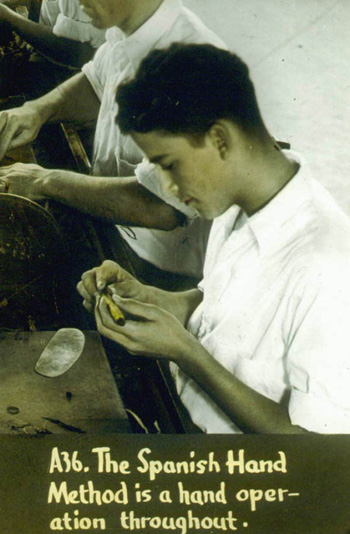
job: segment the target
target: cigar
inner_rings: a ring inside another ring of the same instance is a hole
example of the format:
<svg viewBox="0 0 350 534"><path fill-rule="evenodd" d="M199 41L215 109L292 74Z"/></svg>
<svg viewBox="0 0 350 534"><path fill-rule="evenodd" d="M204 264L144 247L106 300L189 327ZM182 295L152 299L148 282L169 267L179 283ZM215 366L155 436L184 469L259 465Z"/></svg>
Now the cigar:
<svg viewBox="0 0 350 534"><path fill-rule="evenodd" d="M117 305L112 299L110 296L104 293L102 296L107 306L110 313L110 314L116 323L117 324L121 326L125 325L125 317L123 313Z"/></svg>

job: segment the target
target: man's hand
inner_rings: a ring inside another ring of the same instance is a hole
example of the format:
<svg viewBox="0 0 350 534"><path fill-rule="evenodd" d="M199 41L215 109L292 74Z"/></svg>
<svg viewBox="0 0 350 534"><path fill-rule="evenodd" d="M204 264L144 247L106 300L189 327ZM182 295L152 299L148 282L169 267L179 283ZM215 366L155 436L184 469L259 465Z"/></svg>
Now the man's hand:
<svg viewBox="0 0 350 534"><path fill-rule="evenodd" d="M21 107L1 112L0 115L0 160L2 159L7 151L28 144L36 138L44 122L45 122L36 108L29 103Z"/></svg>
<svg viewBox="0 0 350 534"><path fill-rule="evenodd" d="M140 355L153 358L164 358L175 362L181 359L183 353L193 344L198 344L197 340L189 333L175 316L160 307L133 299L127 299L114 295L113 300L123 312L126 319L125 325L121 326L114 321L104 300L99 296L96 300L95 315L98 331L104 336L122 345L133 355Z"/></svg>
<svg viewBox="0 0 350 534"><path fill-rule="evenodd" d="M117 295L123 297L134 298L141 301L151 301L152 288L143 284L116 263L107 259L100 266L83 273L81 281L77 284L77 290L83 298L83 305L89 312L93 313L95 307L96 301L102 293L107 291L110 296Z"/></svg>
<svg viewBox="0 0 350 534"><path fill-rule="evenodd" d="M133 354L140 354L152 357L162 357L171 358L176 354L176 350L179 345L179 335L183 334L186 338L188 334L181 324L173 315L156 305L159 299L159 290L141 283L116 263L106 259L101 266L86 272L82 275L82 279L78 284L77 289L84 300L83 305L90 312L94 311L97 327L100 333L106 337L121 344ZM114 321L102 296L103 292L107 292L122 311L126 317L126 325L120 326Z"/></svg>
<svg viewBox="0 0 350 534"><path fill-rule="evenodd" d="M77 290L84 299L83 304L88 311L93 313L97 302L102 293L107 292L114 298L117 304L118 297L132 299L141 303L149 304L168 312L175 317L182 325L186 325L195 308L199 305L202 299L202 292L196 289L180 292L171 292L143 284L116 263L107 259L99 266L84 273L81 280L77 286Z"/></svg>
<svg viewBox="0 0 350 534"><path fill-rule="evenodd" d="M77 287L78 291L84 300L83 305L89 312L94 312L98 329L101 334L121 344L131 353L177 361L187 349L198 342L184 327L190 314L199 303L202 297L198 290L192 290L184 292L170 292L142 284L115 262L106 259L102 265L84 273ZM123 312L126 318L126 322L124 326L119 325L114 321L102 296L107 291L112 299Z"/></svg>
<svg viewBox="0 0 350 534"><path fill-rule="evenodd" d="M7 193L19 195L27 198L31 200L42 200L46 198L41 191L41 185L44 179L46 179L50 171L34 164L29 164L17 163L13 165L0 168L0 193Z"/></svg>

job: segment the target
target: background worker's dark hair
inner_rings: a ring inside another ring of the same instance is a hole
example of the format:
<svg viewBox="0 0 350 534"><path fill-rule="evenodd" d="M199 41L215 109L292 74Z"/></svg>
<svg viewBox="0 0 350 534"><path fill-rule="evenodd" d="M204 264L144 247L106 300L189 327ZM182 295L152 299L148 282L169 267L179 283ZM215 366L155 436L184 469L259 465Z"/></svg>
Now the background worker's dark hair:
<svg viewBox="0 0 350 534"><path fill-rule="evenodd" d="M240 58L229 52L210 45L196 45L174 44L165 50L154 50L142 62L134 79L119 86L116 97L119 108L117 121L123 134L132 131L143 133L155 130L163 130L176 134L193 134L199 136L203 136L218 119L229 119L249 132L265 130L256 99L254 87L249 77L248 68Z"/></svg>

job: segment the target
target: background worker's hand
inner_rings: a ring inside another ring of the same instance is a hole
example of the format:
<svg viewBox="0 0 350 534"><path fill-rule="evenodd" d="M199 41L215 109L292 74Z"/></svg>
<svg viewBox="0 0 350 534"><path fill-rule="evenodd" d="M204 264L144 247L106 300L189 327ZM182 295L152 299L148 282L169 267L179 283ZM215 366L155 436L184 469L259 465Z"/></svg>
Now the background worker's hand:
<svg viewBox="0 0 350 534"><path fill-rule="evenodd" d="M152 288L143 284L116 263L107 259L100 266L83 273L81 280L77 286L77 290L84 299L83 304L86 309L92 313L94 312L96 297L106 291L112 296L117 295L123 297L134 298L141 301L149 302L151 298Z"/></svg>
<svg viewBox="0 0 350 534"><path fill-rule="evenodd" d="M42 192L42 185L44 181L52 171L46 169L35 164L16 163L9 166L0 167L0 193L8 193L22 196L31 200L42 200L46 198Z"/></svg>
<svg viewBox="0 0 350 534"><path fill-rule="evenodd" d="M0 114L0 160L3 158L7 151L28 144L36 138L44 122L38 110L29 102L21 107L3 111ZM0 9L2 7L0 3Z"/></svg>

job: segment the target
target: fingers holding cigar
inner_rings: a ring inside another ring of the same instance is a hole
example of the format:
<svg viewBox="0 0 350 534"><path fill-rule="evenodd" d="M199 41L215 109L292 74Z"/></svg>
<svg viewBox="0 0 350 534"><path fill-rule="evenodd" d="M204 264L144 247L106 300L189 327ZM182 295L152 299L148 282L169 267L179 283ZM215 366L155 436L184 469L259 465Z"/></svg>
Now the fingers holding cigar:
<svg viewBox="0 0 350 534"><path fill-rule="evenodd" d="M124 326L126 321L124 315L122 311L109 295L105 293L104 292L101 296L101 297L104 301L106 304L110 314L114 321L120 326Z"/></svg>

